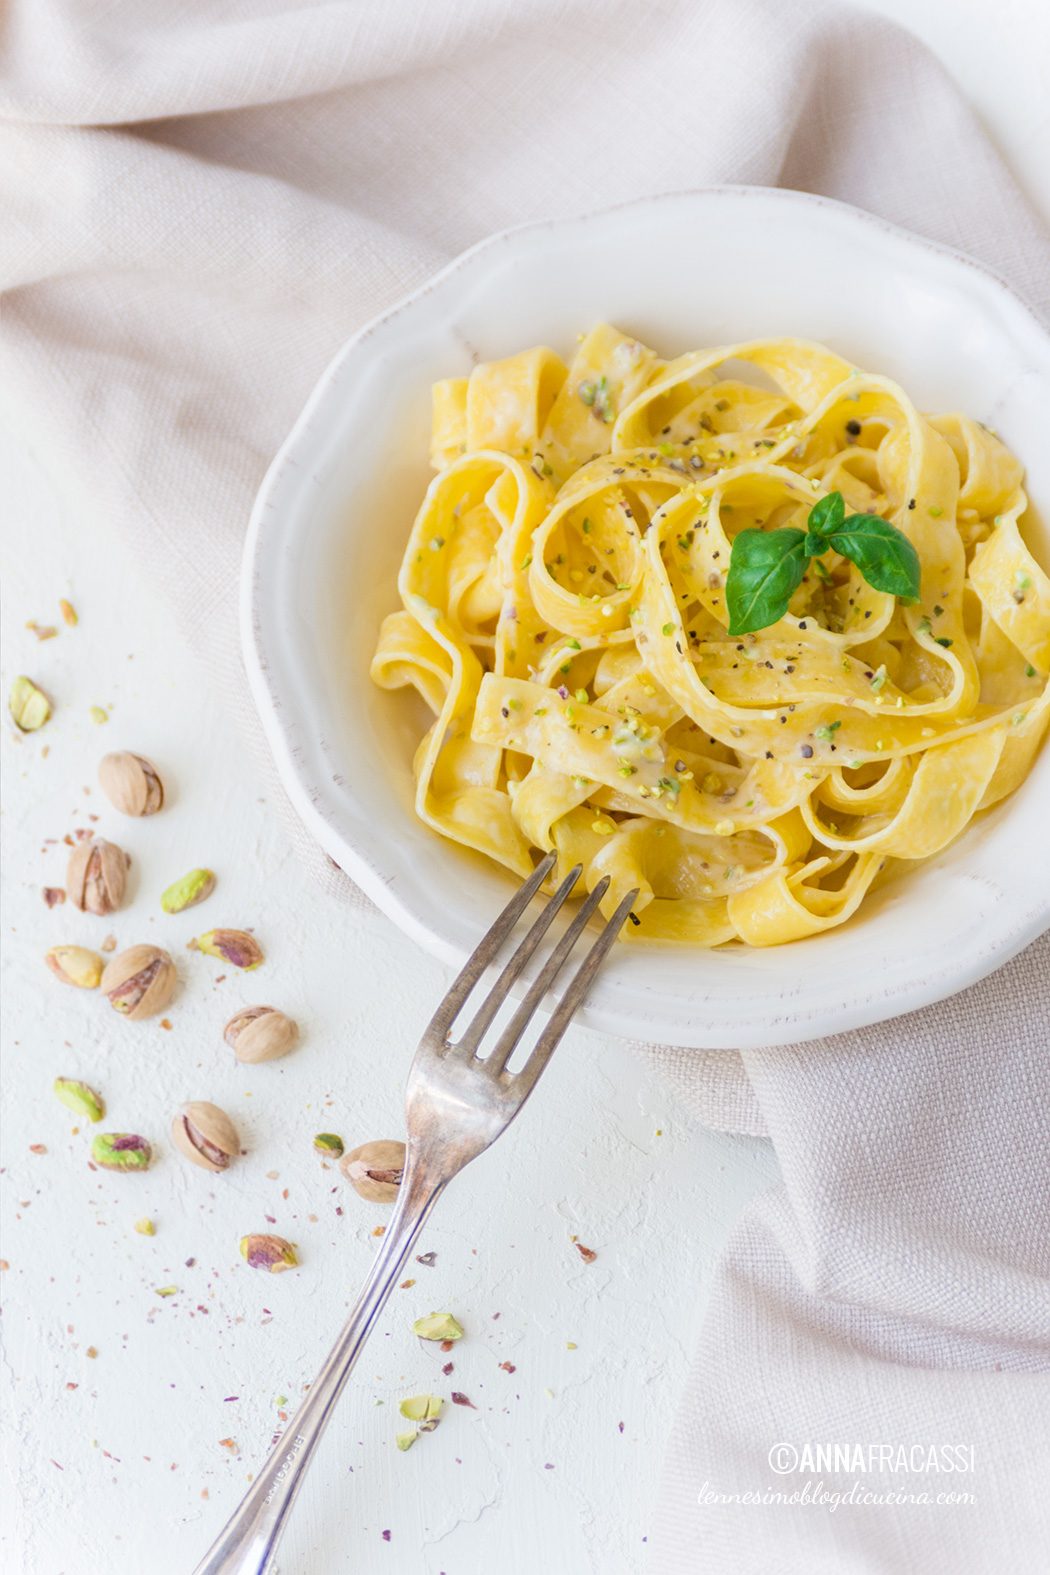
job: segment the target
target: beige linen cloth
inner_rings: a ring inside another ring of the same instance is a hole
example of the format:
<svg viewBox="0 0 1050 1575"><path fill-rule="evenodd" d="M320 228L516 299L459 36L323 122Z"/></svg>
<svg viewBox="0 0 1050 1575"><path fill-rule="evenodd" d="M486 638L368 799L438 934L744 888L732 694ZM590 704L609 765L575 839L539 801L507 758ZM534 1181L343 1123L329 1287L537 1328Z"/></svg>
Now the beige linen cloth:
<svg viewBox="0 0 1050 1575"><path fill-rule="evenodd" d="M1050 318L1050 244L943 71L913 39L862 13L790 0L395 0L9 0L0 41L0 268L4 411L79 495L85 531L105 517L171 598L230 706L245 714L234 610L239 548L254 489L314 381L345 336L487 232L533 218L575 213L658 190L729 181L793 186L848 200L981 259ZM1006 1575L1050 1570L1049 948L1045 939L989 981L950 1002L868 1032L744 1057L654 1050L684 1095L711 1124L771 1135L785 1183L748 1208L724 1252L648 1542L659 1573ZM973 1445L975 1473L947 1476L770 1470L766 1453L776 1443ZM699 1493L801 1489L807 1480L844 1492L858 1474L869 1492L972 1492L976 1504L699 1504Z"/></svg>

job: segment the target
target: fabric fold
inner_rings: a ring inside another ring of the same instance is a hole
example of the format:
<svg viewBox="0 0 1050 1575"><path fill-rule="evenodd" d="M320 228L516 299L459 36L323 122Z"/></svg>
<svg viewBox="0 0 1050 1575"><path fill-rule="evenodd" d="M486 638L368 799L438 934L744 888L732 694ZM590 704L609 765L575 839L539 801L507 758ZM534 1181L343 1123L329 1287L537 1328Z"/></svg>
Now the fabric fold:
<svg viewBox="0 0 1050 1575"><path fill-rule="evenodd" d="M12 0L0 55L0 289L4 290L0 392L5 417L82 502L84 529L109 528L176 608L216 696L240 722L271 797L280 798L240 669L235 595L243 530L262 474L320 373L346 337L476 240L507 225L587 211L655 192L726 182L790 186L850 202L975 257L1050 317L1050 241L941 66L905 32L825 0L666 0L642 9L626 0L382 0L187 0L176 9L134 0ZM826 1042L738 1056L645 1047L700 1119L722 1129L770 1135L785 1183L749 1207L722 1256L651 1539L658 1573L1023 1572L1045 1565L1050 1357L1047 1084L1049 950L1045 939L984 984L924 1013ZM767 1452L777 1441L913 1441L972 1444L977 1468L950 1484L976 1493L977 1505L795 1506L697 1503L705 1482L723 1493L803 1482L771 1471ZM302 864L354 902L365 900L295 826Z"/></svg>

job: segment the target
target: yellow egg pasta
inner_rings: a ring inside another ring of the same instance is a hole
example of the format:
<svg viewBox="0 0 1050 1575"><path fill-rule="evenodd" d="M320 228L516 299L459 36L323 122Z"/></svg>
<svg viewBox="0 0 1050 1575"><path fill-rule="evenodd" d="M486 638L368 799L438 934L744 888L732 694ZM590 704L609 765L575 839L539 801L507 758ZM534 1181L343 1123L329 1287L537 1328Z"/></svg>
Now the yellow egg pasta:
<svg viewBox="0 0 1050 1575"><path fill-rule="evenodd" d="M632 888L640 892L625 940L763 946L788 942L845 923L889 870L936 855L1025 778L1050 721L1050 581L1026 544L1022 466L991 431L962 415L923 415L892 380L864 372L818 344L790 339L735 344L668 360L604 323L581 338L570 366L541 346L434 385L431 457L436 473L411 531L399 578L400 608L384 618L371 673L382 689L415 688L434 718L415 753L416 812L429 827L525 876L540 851L558 851L558 878L579 862L588 888L608 876L607 913ZM734 540L742 530L804 529L814 504L837 491L852 515L877 515L908 537L921 565L920 595L910 603L876 588L837 551L811 558L782 618L757 632L731 638L725 587Z"/></svg>

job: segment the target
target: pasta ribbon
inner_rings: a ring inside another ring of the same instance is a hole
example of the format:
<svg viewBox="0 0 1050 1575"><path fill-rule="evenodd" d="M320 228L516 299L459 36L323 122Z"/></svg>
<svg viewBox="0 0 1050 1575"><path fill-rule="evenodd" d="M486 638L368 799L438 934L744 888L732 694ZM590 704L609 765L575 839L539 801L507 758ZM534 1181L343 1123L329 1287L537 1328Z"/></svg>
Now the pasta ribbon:
<svg viewBox="0 0 1050 1575"><path fill-rule="evenodd" d="M1025 542L1027 502L1020 463L993 433L962 414L923 415L894 381L860 370L821 345L790 338L739 343L665 359L630 335L602 323L581 336L570 363L539 346L434 385L431 460L437 472L412 527L399 578L400 607L383 620L371 673L382 689L412 691L427 711L414 761L416 814L435 831L524 875L540 850L558 852L557 879L580 863L587 888L608 877L604 911L638 890L626 942L769 946L821 933L856 914L873 885L939 853L1024 781L1050 725L1050 579ZM879 514L909 538L922 565L919 601L909 606L870 586L856 565L830 551L811 561L781 620L753 634L730 638L725 589L734 539L743 530L803 529L815 501L839 490L850 512Z"/></svg>

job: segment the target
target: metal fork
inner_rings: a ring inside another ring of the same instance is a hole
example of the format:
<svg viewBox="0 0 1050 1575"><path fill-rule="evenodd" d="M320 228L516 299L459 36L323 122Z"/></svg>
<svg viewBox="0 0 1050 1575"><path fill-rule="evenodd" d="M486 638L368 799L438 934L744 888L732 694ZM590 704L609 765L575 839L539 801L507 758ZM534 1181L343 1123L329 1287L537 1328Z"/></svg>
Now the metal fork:
<svg viewBox="0 0 1050 1575"><path fill-rule="evenodd" d="M239 1506L194 1575L261 1575L273 1569L276 1549L311 1460L356 1361L394 1287L425 1222L448 1182L505 1131L528 1099L638 895L636 890L625 896L584 957L520 1071L508 1072L507 1063L609 887L607 877L598 882L573 917L490 1051L483 1059L478 1053L486 1032L583 870L578 865L563 880L510 957L460 1039L453 1044L450 1037L457 1018L487 967L493 963L519 918L557 862L553 852L538 864L470 957L425 1030L410 1069L406 1090L407 1155L398 1200L367 1280L345 1326L309 1393Z"/></svg>

